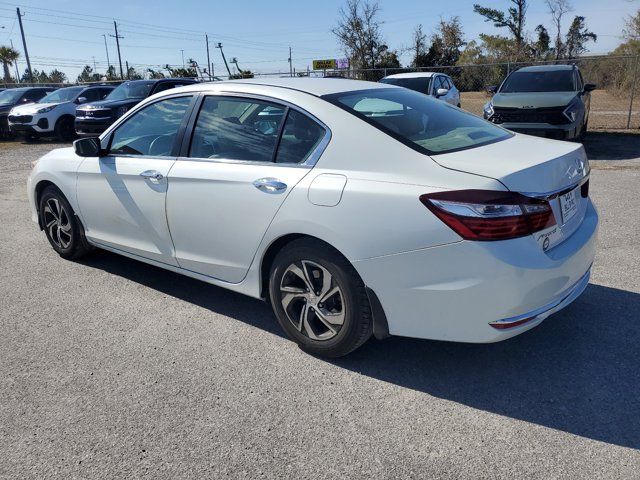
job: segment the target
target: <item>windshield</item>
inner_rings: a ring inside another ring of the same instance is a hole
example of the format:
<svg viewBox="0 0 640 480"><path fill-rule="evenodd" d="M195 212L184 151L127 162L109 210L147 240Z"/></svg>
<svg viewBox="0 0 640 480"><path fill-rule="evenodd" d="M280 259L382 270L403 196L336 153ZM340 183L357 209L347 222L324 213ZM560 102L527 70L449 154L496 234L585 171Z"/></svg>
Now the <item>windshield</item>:
<svg viewBox="0 0 640 480"><path fill-rule="evenodd" d="M75 100L78 95L85 87L71 87L69 88L62 88L50 93L41 99L38 103L58 103L69 102Z"/></svg>
<svg viewBox="0 0 640 480"><path fill-rule="evenodd" d="M387 84L395 85L413 90L425 94L430 94L431 77L417 77L415 78L384 78L379 82Z"/></svg>
<svg viewBox="0 0 640 480"><path fill-rule="evenodd" d="M535 92L569 92L577 90L574 81L573 71L569 70L562 70L558 71L516 72L512 73L505 81L500 89L500 93Z"/></svg>
<svg viewBox="0 0 640 480"><path fill-rule="evenodd" d="M6 90L0 93L0 104L12 104L16 102L20 98L24 92L24 90L17 90Z"/></svg>
<svg viewBox="0 0 640 480"><path fill-rule="evenodd" d="M356 91L333 94L322 97L362 119L407 145L423 153L442 153L471 148L506 139L512 136L509 132L469 113L463 111L446 103L407 89L385 88L378 88L369 90Z"/></svg>
<svg viewBox="0 0 640 480"><path fill-rule="evenodd" d="M114 100L141 99L148 96L155 82L151 81L137 81L135 82L125 82L113 90L106 99L113 101Z"/></svg>

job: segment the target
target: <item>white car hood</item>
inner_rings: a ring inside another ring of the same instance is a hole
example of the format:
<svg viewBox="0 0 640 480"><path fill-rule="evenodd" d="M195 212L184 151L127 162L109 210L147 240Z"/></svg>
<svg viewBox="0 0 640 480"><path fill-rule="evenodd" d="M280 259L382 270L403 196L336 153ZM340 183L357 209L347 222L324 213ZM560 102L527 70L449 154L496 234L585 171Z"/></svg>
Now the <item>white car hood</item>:
<svg viewBox="0 0 640 480"><path fill-rule="evenodd" d="M30 104L14 107L10 113L17 115L33 115L40 109L48 107L53 106L61 105L63 103L34 103Z"/></svg>
<svg viewBox="0 0 640 480"><path fill-rule="evenodd" d="M476 148L445 154L431 156L442 167L497 179L512 191L531 193L544 193L561 189L576 183L589 173L589 166L585 151L581 144L552 140L517 133L513 138Z"/></svg>

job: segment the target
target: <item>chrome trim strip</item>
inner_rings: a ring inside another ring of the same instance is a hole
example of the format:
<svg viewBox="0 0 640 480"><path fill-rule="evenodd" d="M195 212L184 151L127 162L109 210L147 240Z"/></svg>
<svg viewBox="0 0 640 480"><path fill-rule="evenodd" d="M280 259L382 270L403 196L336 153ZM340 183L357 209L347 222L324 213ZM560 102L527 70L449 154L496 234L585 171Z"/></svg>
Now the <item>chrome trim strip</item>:
<svg viewBox="0 0 640 480"><path fill-rule="evenodd" d="M591 265L586 273L573 285L560 294L558 299L544 306L524 314L500 320L489 322L489 324L495 328L508 328L508 324L517 323L526 320L528 321L514 326L521 326L536 320L543 315L546 317L565 307L576 299L586 288L589 282L591 269Z"/></svg>
<svg viewBox="0 0 640 480"><path fill-rule="evenodd" d="M567 192L581 186L589 180L590 174L590 168L589 170L582 179L568 186L563 187L552 191L542 193L536 192L520 192L525 196L546 200L549 200L554 198L563 192Z"/></svg>

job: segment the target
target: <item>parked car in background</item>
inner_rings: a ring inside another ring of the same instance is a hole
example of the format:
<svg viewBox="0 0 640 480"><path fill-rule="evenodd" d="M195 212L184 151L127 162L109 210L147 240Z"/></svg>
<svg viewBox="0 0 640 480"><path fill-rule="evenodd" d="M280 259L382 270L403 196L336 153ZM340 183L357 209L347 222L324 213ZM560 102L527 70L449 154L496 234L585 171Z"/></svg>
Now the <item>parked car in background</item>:
<svg viewBox="0 0 640 480"><path fill-rule="evenodd" d="M595 84L584 83L583 77L578 67L574 65L539 65L519 69L508 75L499 88L490 88L495 93L493 97L484 107L484 118L513 131L562 140L582 140L587 132L590 106L590 92L596 88Z"/></svg>
<svg viewBox="0 0 640 480"><path fill-rule="evenodd" d="M76 109L75 130L78 136L98 136L103 132L116 120L142 100L156 93L181 86L195 83L195 80L186 78L168 78L164 79L126 81L113 90L107 98L101 101L84 105Z"/></svg>
<svg viewBox="0 0 640 480"><path fill-rule="evenodd" d="M43 136L54 136L63 142L75 138L74 122L75 118L76 105L103 99L113 90L114 86L104 85L97 86L77 86L62 88L50 93L35 104L15 107L10 112L8 118L11 131L28 138L37 138Z"/></svg>
<svg viewBox="0 0 640 480"><path fill-rule="evenodd" d="M460 93L449 76L441 73L427 72L414 72L410 73L405 73L389 75L380 80L381 83L395 85L410 89L439 99L458 107L461 107Z"/></svg>
<svg viewBox="0 0 640 480"><path fill-rule="evenodd" d="M163 92L138 104L98 138L81 138L70 148L53 150L36 162L27 182L32 219L41 227L55 252L70 260L98 247L255 297L268 299L283 330L307 351L333 357L347 354L373 336L395 335L463 342L495 342L523 333L575 300L587 286L595 253L598 216L589 195L589 165L583 146L512 133L467 112L408 89L362 81L316 78L274 78L204 83Z"/></svg>
<svg viewBox="0 0 640 480"><path fill-rule="evenodd" d="M5 138L10 136L10 132L8 122L8 115L12 108L19 105L24 105L36 102L43 98L47 94L55 90L55 88L49 87L26 87L20 88L6 89L0 93L0 138Z"/></svg>

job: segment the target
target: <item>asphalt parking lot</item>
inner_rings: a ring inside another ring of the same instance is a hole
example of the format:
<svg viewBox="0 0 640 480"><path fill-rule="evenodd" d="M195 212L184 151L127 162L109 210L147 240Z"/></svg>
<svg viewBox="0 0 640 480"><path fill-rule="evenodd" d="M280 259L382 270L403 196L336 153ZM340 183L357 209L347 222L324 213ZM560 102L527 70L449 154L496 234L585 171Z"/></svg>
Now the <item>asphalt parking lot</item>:
<svg viewBox="0 0 640 480"><path fill-rule="evenodd" d="M640 186L640 135L590 132L586 147L593 162L591 193L601 213L599 249L590 286L575 303L526 334L496 345L471 345L393 338L381 342L373 340L345 359L328 361L307 355L283 337L267 304L103 251L76 263L59 258L29 218L25 187L30 161L61 144L0 142L0 441L0 478L416 478L637 478L640 474Z"/></svg>

